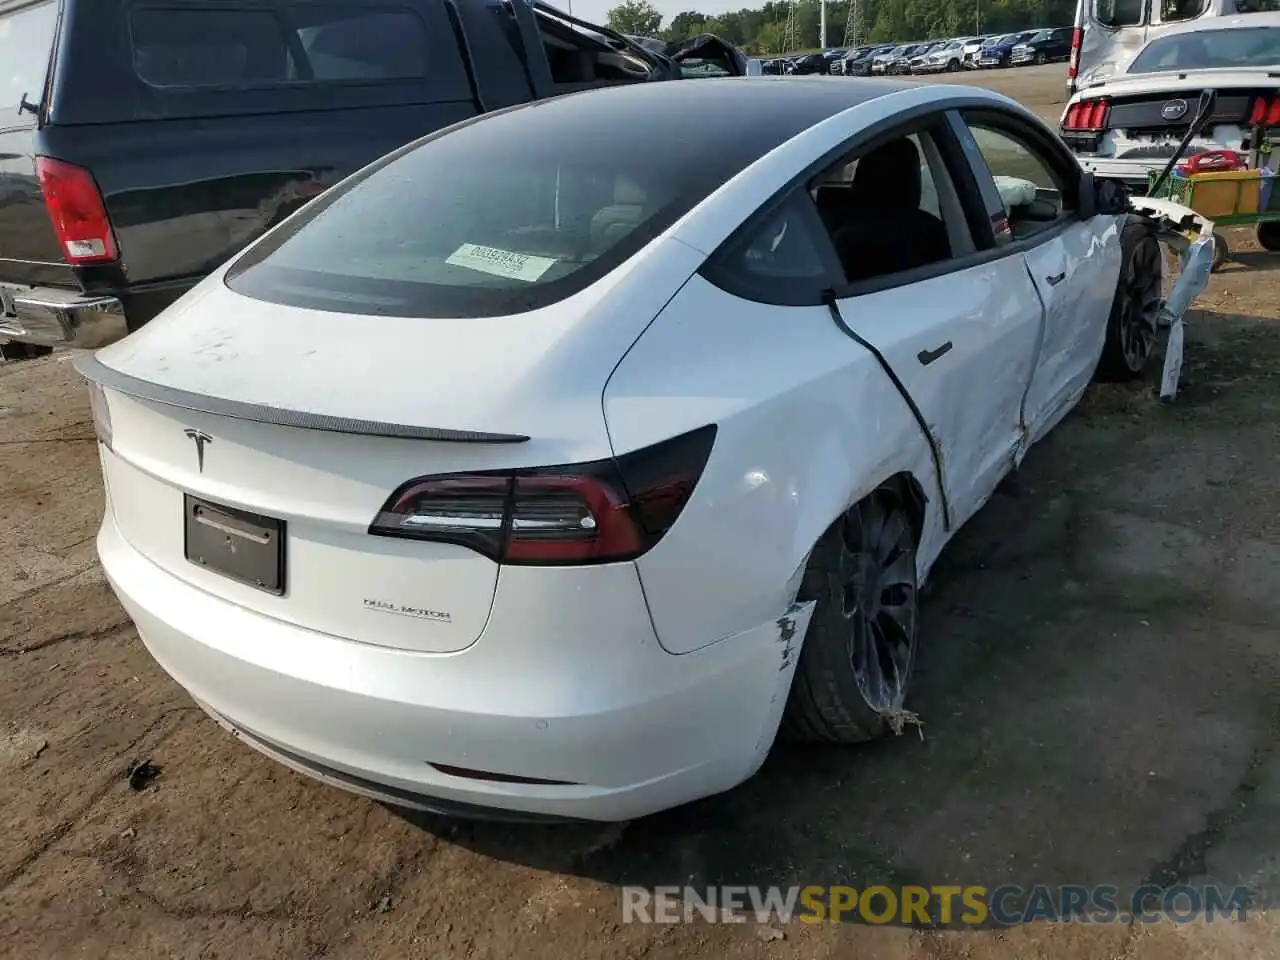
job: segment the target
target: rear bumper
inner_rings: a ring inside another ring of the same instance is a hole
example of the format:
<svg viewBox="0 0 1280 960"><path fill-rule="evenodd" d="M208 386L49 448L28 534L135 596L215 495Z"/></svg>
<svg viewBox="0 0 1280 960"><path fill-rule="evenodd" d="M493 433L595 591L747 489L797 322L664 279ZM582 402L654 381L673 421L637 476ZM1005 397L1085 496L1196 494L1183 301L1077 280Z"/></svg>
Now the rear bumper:
<svg viewBox="0 0 1280 960"><path fill-rule="evenodd" d="M425 654L341 639L265 616L202 591L153 564L123 538L109 505L97 542L107 577L152 655L217 721L255 749L326 783L399 806L452 814L615 821L634 818L731 788L758 770L775 736L812 605L686 655L668 655L656 641L632 564L585 568L505 568L488 625L473 646L451 654ZM567 578L574 578L571 603L560 602Z"/></svg>
<svg viewBox="0 0 1280 960"><path fill-rule="evenodd" d="M78 291L39 287L23 287L0 284L0 339L49 346L65 346L93 349L107 345L125 337L128 332L123 305L116 297L84 294Z"/></svg>

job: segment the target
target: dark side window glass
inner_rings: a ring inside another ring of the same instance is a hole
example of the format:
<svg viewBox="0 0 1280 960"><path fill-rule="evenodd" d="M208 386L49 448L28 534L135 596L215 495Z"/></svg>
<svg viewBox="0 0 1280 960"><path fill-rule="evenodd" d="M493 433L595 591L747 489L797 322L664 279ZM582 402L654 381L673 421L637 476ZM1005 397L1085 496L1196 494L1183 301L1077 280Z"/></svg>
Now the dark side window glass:
<svg viewBox="0 0 1280 960"><path fill-rule="evenodd" d="M167 88L237 89L312 82L393 80L428 76L426 31L420 18L406 9L319 4L283 4L279 7L142 7L134 9L130 18L134 69L140 79L153 86Z"/></svg>
<svg viewBox="0 0 1280 960"><path fill-rule="evenodd" d="M625 261L763 151L707 150L706 143L733 136L734 116L704 122L700 136L637 135L637 122L622 102L609 109L598 93L551 99L482 118L420 144L314 202L296 220L248 252L229 272L226 283L234 290L261 300L345 313L404 316L473 317L521 313L554 303L579 291ZM609 95L639 88L617 88Z"/></svg>
<svg viewBox="0 0 1280 960"><path fill-rule="evenodd" d="M1095 21L1104 26L1114 28L1139 25L1144 22L1147 0L1093 0L1093 14Z"/></svg>
<svg viewBox="0 0 1280 960"><path fill-rule="evenodd" d="M16 116L16 110L24 95L29 103L38 104L42 98L57 19L57 2L48 2L0 16L0 126L7 126Z"/></svg>

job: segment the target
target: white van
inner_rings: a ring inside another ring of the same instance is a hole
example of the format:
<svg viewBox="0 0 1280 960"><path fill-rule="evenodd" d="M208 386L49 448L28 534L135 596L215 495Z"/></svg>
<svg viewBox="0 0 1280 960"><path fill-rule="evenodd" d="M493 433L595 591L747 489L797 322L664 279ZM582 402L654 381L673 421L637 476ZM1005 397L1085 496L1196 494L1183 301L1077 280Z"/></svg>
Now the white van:
<svg viewBox="0 0 1280 960"><path fill-rule="evenodd" d="M1256 12L1280 12L1280 0L1078 0L1067 85L1071 93L1091 81L1102 79L1110 75L1142 46L1171 26L1202 18Z"/></svg>

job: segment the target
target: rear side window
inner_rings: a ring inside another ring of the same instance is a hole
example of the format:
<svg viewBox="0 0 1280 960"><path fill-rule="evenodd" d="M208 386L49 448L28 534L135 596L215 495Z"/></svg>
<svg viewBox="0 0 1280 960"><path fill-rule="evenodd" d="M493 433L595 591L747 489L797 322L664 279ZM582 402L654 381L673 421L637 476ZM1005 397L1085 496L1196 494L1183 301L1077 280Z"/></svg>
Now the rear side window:
<svg viewBox="0 0 1280 960"><path fill-rule="evenodd" d="M0 126L7 126L25 96L27 103L36 104L42 101L57 20L57 2L50 1L0 16Z"/></svg>
<svg viewBox="0 0 1280 960"><path fill-rule="evenodd" d="M140 7L133 10L130 20L135 74L146 83L161 88L237 89L343 81L380 81L422 78L428 75L428 45L425 25L414 12L403 8L294 3L282 3L273 8L260 6Z"/></svg>

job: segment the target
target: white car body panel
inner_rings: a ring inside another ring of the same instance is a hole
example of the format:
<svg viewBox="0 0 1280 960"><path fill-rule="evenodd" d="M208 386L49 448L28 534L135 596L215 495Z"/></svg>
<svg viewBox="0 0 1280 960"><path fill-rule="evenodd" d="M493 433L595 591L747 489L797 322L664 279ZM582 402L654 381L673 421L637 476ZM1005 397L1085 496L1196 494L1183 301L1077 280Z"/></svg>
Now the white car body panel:
<svg viewBox="0 0 1280 960"><path fill-rule="evenodd" d="M404 804L424 792L445 801L555 816L621 821L727 789L755 772L773 741L797 658L787 635L804 636L812 606L801 607L781 625L776 617L728 642L677 659L659 648L630 563L583 568L567 583L558 569L504 568L498 605L481 642L461 654L435 655L373 647L302 629L207 594L160 569L125 541L109 509L97 545L110 581L152 655L203 706L254 746L282 760L292 753L295 767L354 791ZM440 772L431 763L569 783L558 785L493 782ZM530 642L529 623L555 647Z"/></svg>
<svg viewBox="0 0 1280 960"><path fill-rule="evenodd" d="M1014 255L913 284L838 301L845 322L884 356L918 406L938 445L953 528L957 527L978 510L1013 464L1020 433L1021 404L1030 379L1043 314L1021 255ZM919 356L932 353L941 355L927 365Z"/></svg>
<svg viewBox="0 0 1280 960"><path fill-rule="evenodd" d="M712 422L719 424L717 446L680 521L653 550L636 561L660 641L672 653L686 653L761 620L791 601L806 557L819 536L846 507L889 476L906 471L919 479L932 503L939 502L928 446L909 410L872 355L840 330L825 306L782 308L742 300L695 276L623 362L606 389L605 408L611 436L626 447L638 446ZM918 553L924 568L940 546L941 525L930 529ZM752 450L748 458L717 455L717 451ZM690 592L691 577L700 585Z"/></svg>
<svg viewBox="0 0 1280 960"><path fill-rule="evenodd" d="M1121 267L1118 220L1100 216L1089 222L1075 225L1025 254L1030 274L1044 306L1043 337L1038 347L1035 369L1022 416L1027 432L1027 447L1044 437L1079 400L1091 380L1104 345L1107 322ZM1056 284L1049 280L1062 277Z"/></svg>
<svg viewBox="0 0 1280 960"><path fill-rule="evenodd" d="M736 299L696 272L751 211L860 129L953 92L1030 114L998 93L935 85L893 91L809 127L729 180L635 256L572 298L513 317L450 320L337 314L265 303L229 290L220 269L156 321L95 356L109 372L165 389L333 418L528 436L527 443L473 443L367 435L221 415L105 384L112 439L100 447L108 502L97 545L107 576L152 654L208 711L258 750L345 789L413 806L412 796L523 813L618 821L731 788L758 769L775 737L813 605L794 603L805 561L821 533L850 505L892 475L913 477L927 501L916 566L923 578L952 533L985 499L1027 446L1022 405L1042 381L1044 421L1058 420L1079 395L1074 386L1096 359L1116 244L1112 218L1072 227L1032 266L1018 253L955 273L838 302L843 329L827 307L780 308ZM718 428L710 458L678 520L639 560L555 568L500 565L459 545L370 536L369 523L394 489L420 475L578 463L619 456L713 422ZM184 493L286 521L289 590L281 597L219 576L185 559ZM1080 261L1047 318L1032 277L1062 257ZM870 348L884 355L924 415L929 436ZM434 765L501 774L503 781L451 773ZM943 487L928 436L942 449ZM202 456L185 431L206 434ZM934 363L917 359L951 342Z"/></svg>

